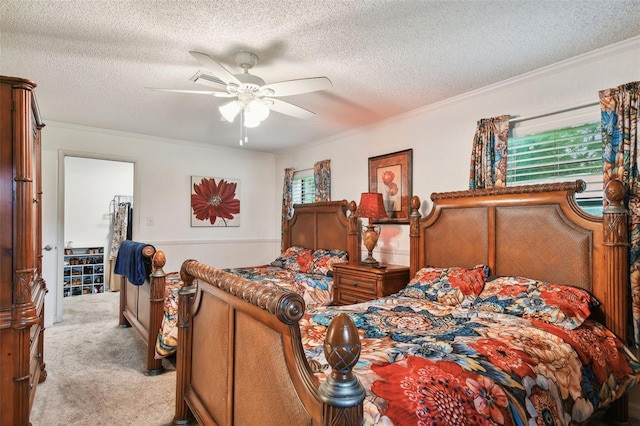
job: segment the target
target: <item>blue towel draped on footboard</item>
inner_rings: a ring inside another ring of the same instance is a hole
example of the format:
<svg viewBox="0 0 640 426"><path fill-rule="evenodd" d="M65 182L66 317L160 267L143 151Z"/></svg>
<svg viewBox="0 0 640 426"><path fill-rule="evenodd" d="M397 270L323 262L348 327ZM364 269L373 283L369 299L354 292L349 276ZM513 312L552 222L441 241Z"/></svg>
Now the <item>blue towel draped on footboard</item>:
<svg viewBox="0 0 640 426"><path fill-rule="evenodd" d="M126 277L132 284L139 285L143 284L148 274L147 265L149 262L145 258L142 253L143 248L149 244L147 244L124 239L120 245L114 269L115 273Z"/></svg>

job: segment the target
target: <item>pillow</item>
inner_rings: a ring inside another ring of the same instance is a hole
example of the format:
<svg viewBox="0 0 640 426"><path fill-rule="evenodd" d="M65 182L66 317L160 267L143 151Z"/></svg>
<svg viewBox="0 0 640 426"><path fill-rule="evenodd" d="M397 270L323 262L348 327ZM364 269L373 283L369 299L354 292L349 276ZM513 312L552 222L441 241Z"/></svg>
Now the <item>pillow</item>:
<svg viewBox="0 0 640 426"><path fill-rule="evenodd" d="M313 264L309 273L332 276L333 265L337 263L344 263L348 262L348 255L346 251L335 249L318 249L313 252Z"/></svg>
<svg viewBox="0 0 640 426"><path fill-rule="evenodd" d="M285 268L285 264L291 263L291 262L295 261L295 257L305 248L298 246L291 246L285 250L282 254L273 261L270 265L276 267Z"/></svg>
<svg viewBox="0 0 640 426"><path fill-rule="evenodd" d="M274 266L298 272L306 273L311 269L313 262L312 250L297 246L291 246L285 250L282 254L271 263L271 266Z"/></svg>
<svg viewBox="0 0 640 426"><path fill-rule="evenodd" d="M461 305L464 301L471 303L481 292L485 284L486 278L488 274L488 267L484 265L478 265L472 268L455 267L445 268L439 268L427 267L420 269L406 287L399 292L400 295L417 298L424 298L447 305L456 307Z"/></svg>
<svg viewBox="0 0 640 426"><path fill-rule="evenodd" d="M570 330L574 329L582 324L591 314L591 307L600 305L598 301L586 290L572 286L555 284L522 277L500 277L492 281L487 282L482 292L473 304L473 308L482 311L487 311L503 313L539 320L558 325Z"/></svg>

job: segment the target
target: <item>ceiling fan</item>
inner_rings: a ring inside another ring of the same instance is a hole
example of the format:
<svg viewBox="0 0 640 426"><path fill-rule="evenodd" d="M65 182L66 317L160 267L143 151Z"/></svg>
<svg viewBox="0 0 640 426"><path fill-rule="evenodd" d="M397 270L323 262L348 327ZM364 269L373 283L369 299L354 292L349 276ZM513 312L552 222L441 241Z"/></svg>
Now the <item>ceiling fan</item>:
<svg viewBox="0 0 640 426"><path fill-rule="evenodd" d="M277 98L329 89L332 85L331 81L325 77L308 78L284 81L266 84L264 80L254 74L249 74L249 70L257 64L258 56L251 52L245 51L240 51L235 54L236 64L243 69L242 73L235 74L229 71L221 64L206 54L194 51L188 52L209 72L199 71L190 79L194 82L211 86L217 90L188 90L153 88L148 88L154 90L211 95L215 97L226 98L236 98L218 108L226 121L232 122L240 114L244 126L249 128L258 126L272 111L303 119L307 119L315 116L313 112Z"/></svg>

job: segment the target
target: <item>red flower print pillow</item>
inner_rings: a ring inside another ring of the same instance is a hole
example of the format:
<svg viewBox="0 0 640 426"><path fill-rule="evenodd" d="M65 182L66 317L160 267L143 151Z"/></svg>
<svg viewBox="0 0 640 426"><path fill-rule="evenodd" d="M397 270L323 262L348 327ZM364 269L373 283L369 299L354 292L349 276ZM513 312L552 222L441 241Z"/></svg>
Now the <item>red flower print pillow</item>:
<svg viewBox="0 0 640 426"><path fill-rule="evenodd" d="M464 302L472 303L481 292L485 284L488 273L488 267L484 265L478 265L472 268L457 267L441 268L426 267L419 270L415 276L405 288L399 292L400 295L410 297L427 299L447 305L452 306L459 306Z"/></svg>
<svg viewBox="0 0 640 426"><path fill-rule="evenodd" d="M572 286L555 284L522 277L499 277L494 280L487 282L482 292L471 307L478 310L510 314L526 318L539 320L558 325L570 330L574 329L582 324L591 314L591 307L598 306L599 302L586 290Z"/></svg>
<svg viewBox="0 0 640 426"><path fill-rule="evenodd" d="M348 260L348 255L346 251L335 249L318 249L313 252L313 264L309 273L332 276L333 265L337 263L346 263Z"/></svg>
<svg viewBox="0 0 640 426"><path fill-rule="evenodd" d="M271 263L271 266L281 267L281 268L298 272L307 273L310 271L313 265L313 259L312 250L297 246L293 246L288 248L277 258Z"/></svg>

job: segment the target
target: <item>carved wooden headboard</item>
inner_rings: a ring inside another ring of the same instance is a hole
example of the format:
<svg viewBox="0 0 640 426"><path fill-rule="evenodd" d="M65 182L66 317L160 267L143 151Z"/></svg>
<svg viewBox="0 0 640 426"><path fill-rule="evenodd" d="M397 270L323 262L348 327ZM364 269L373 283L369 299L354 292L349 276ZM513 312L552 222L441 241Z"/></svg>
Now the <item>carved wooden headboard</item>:
<svg viewBox="0 0 640 426"><path fill-rule="evenodd" d="M605 324L620 336L626 336L626 313L628 274L625 264L626 240L620 240L622 232L612 232L609 223L625 221L614 219L616 215L625 214L624 209L618 209L617 213L605 210L604 219L585 214L575 202L575 193L584 190L584 181L566 183L523 186L432 194L433 208L423 219L418 212L419 200L412 200L412 215L410 219L411 275L424 266L444 267L453 266L469 267L480 264L489 265L491 275L520 276L562 284L575 285L589 290L601 303Z"/></svg>
<svg viewBox="0 0 640 426"><path fill-rule="evenodd" d="M356 204L352 200L349 204L345 199L341 201L316 203L310 204L298 204L294 206L294 216L285 223L283 239L283 244L285 249L291 246L300 246L312 249L338 249L347 251L350 260L360 260L360 235L358 225L358 220L355 216ZM347 218L347 209L352 213Z"/></svg>

